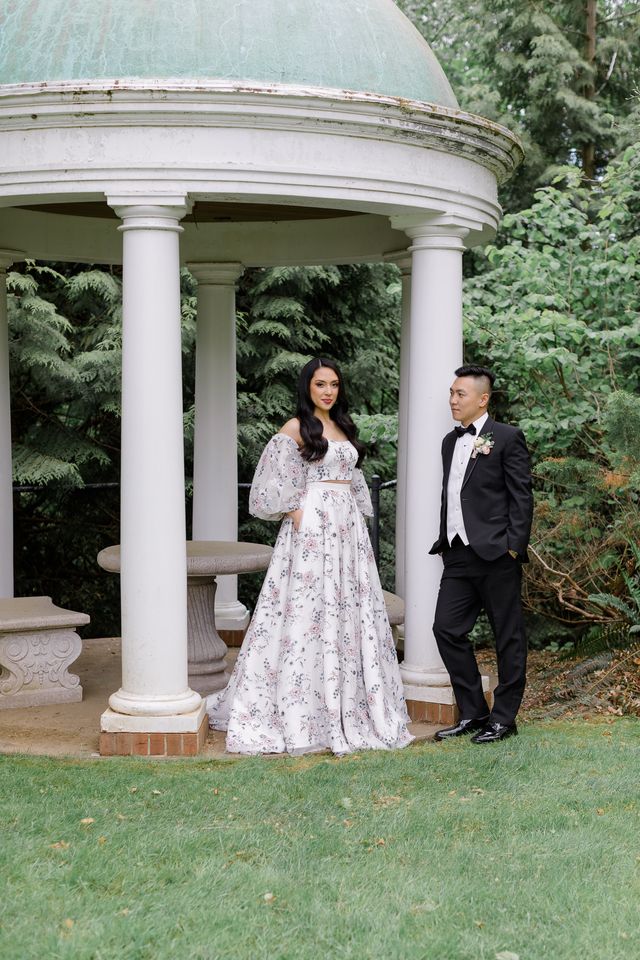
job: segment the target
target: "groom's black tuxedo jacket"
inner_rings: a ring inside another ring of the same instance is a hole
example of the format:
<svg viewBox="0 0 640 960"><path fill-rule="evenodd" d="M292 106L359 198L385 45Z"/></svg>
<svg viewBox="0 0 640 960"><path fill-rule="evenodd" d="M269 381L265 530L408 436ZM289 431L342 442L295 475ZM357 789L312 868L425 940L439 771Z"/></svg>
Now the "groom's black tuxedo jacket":
<svg viewBox="0 0 640 960"><path fill-rule="evenodd" d="M489 561L494 560L512 550L517 552L521 560L528 561L527 549L532 522L533 502L529 456L524 436L521 430L512 426L498 423L489 416L480 432L481 437L490 434L495 444L488 455L480 453L474 458L470 458L463 481L461 493L461 506L465 528L471 548L482 558ZM430 550L430 554L441 553L447 544L447 489L451 464L457 436L453 429L442 442L443 480L439 537Z"/></svg>

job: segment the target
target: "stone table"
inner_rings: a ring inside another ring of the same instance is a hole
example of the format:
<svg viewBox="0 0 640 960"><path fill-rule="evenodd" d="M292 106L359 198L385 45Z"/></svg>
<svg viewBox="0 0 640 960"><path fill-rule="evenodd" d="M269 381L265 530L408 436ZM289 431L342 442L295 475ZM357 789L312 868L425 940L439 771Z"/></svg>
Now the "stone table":
<svg viewBox="0 0 640 960"><path fill-rule="evenodd" d="M220 541L186 541L187 563L188 651L189 686L204 697L224 687L229 679L225 669L226 645L217 632L215 622L216 575L251 573L267 570L272 554L272 548L266 545L248 542ZM112 545L98 553L97 562L106 571L120 573L120 545Z"/></svg>

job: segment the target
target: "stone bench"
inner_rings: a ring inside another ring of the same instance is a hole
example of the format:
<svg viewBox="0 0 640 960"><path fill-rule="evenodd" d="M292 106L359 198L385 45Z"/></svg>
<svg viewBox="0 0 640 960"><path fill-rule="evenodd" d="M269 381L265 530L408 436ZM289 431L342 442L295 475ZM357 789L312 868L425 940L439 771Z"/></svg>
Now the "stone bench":
<svg viewBox="0 0 640 960"><path fill-rule="evenodd" d="M50 597L36 597L0 599L0 709L37 706L55 703L82 701L82 689L78 676L68 673L68 667L79 657L83 643L74 628L91 622L88 615L54 606Z"/></svg>
<svg viewBox="0 0 640 960"><path fill-rule="evenodd" d="M383 595L386 609L390 624L393 628L404 623L404 618L405 614L404 607L404 600L400 597L388 591L383 591Z"/></svg>
<svg viewBox="0 0 640 960"><path fill-rule="evenodd" d="M402 648L403 637L399 629L404 623L405 613L404 600L396 594L383 590L383 595L387 614L392 631L393 638L396 648Z"/></svg>

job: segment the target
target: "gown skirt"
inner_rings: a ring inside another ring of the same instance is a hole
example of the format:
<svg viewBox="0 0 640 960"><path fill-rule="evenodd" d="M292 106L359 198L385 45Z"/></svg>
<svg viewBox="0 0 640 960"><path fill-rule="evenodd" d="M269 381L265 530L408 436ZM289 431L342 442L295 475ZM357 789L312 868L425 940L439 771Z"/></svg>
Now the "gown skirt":
<svg viewBox="0 0 640 960"><path fill-rule="evenodd" d="M229 752L246 754L283 753L298 754L328 749L337 755L364 749L387 749L405 746L412 740L395 649L367 528L348 484L314 482L306 490L299 532L289 517L283 520L255 611L226 689L206 698L211 728L227 731L226 747Z"/></svg>

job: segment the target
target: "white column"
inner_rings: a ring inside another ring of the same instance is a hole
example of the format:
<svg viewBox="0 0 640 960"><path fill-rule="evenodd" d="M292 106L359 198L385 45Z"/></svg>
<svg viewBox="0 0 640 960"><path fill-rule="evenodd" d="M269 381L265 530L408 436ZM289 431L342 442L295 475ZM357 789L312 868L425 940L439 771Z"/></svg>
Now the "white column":
<svg viewBox="0 0 640 960"><path fill-rule="evenodd" d="M408 408L406 449L405 612L404 661L401 666L406 698L411 700L453 703L448 674L441 660L432 630L436 602L442 570L442 560L427 553L438 534L442 481L441 440L452 424L447 398L455 368L462 363L462 258L466 228L452 224L438 224L431 221L402 227L413 241L410 251L412 259L411 295L408 357Z"/></svg>
<svg viewBox="0 0 640 960"><path fill-rule="evenodd" d="M179 221L188 209L182 196L161 201L127 198L108 198L123 224L123 308L121 526L122 686L108 701L113 711L134 717L164 717L202 711L202 698L188 687L187 648L186 529L185 519L179 261Z"/></svg>
<svg viewBox="0 0 640 960"><path fill-rule="evenodd" d="M9 343L7 312L6 270L16 259L20 259L25 255L20 252L0 249L0 598L12 598L14 593L13 558L13 512L10 400Z"/></svg>
<svg viewBox="0 0 640 960"><path fill-rule="evenodd" d="M236 314L235 297L236 283L243 271L241 263L189 263L189 269L198 283L195 398L193 519L193 540L236 540L238 536L236 344ZM248 610L237 600L237 576L217 577L215 612L217 630L244 630L249 622Z"/></svg>
<svg viewBox="0 0 640 960"><path fill-rule="evenodd" d="M408 435L409 375L410 343L411 279L411 258L398 261L402 280L402 306L400 356L400 378L398 424L397 466L396 517L395 541L396 545L396 566L395 589L398 596L405 597L406 503L406 482Z"/></svg>

